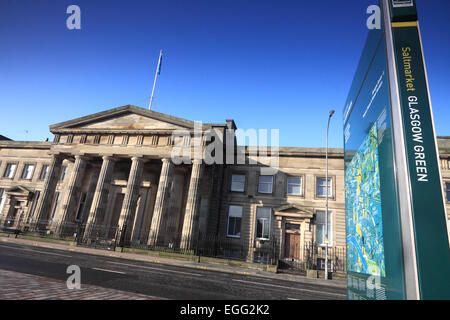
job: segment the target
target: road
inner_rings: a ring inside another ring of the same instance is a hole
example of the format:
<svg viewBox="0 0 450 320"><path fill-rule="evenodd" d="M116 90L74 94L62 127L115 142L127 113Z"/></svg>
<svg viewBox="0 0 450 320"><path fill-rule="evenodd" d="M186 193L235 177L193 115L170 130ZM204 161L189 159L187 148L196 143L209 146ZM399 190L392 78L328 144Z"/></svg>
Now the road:
<svg viewBox="0 0 450 320"><path fill-rule="evenodd" d="M65 281L70 276L66 272L68 265L78 265L81 270L81 285L89 285L163 298L172 299L232 300L237 299L248 300L316 300L329 299L338 300L345 299L345 289L329 286L275 279L213 271L130 260L119 258L100 256L68 251L8 243L0 243L0 281L1 279L1 270L8 270L23 274L33 275Z"/></svg>

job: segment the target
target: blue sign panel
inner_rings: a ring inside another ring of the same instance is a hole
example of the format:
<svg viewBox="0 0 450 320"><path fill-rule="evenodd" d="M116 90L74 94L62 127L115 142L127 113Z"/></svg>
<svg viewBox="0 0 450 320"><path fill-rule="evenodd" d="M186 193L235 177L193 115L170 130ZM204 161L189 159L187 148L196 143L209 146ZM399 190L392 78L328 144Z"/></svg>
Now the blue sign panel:
<svg viewBox="0 0 450 320"><path fill-rule="evenodd" d="M395 183L393 146L391 118L391 109L385 40L382 30L370 30L368 37L346 104L344 112L345 179L346 199L347 271L348 278L347 289L349 299L404 299L402 248L398 204Z"/></svg>

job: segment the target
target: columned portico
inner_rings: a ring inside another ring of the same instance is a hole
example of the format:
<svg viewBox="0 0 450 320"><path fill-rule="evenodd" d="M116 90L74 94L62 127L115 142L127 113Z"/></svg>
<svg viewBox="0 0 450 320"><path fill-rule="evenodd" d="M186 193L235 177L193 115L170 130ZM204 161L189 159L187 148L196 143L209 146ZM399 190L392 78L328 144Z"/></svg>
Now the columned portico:
<svg viewBox="0 0 450 320"><path fill-rule="evenodd" d="M103 160L99 175L90 210L88 219L87 224L91 226L101 223L105 214L107 204L108 196L108 189L111 179L112 173L114 169L115 159L111 156L103 156L102 158Z"/></svg>
<svg viewBox="0 0 450 320"><path fill-rule="evenodd" d="M170 157L175 154L190 152L201 155L207 145L202 135L195 133L199 129L206 134L211 130L224 134L228 124L204 124L197 126L191 121L131 106L125 106L53 125L49 128L54 135L54 141L44 145L50 151L45 156L45 163L34 163L32 159L18 166L19 181L25 185L38 185L33 203L32 217L39 219L44 228L51 216L55 227L51 232L65 231L58 235L70 236L77 235L77 241L105 245L120 240L162 245L190 248L199 228L200 204L200 193L204 192L205 205L201 214L207 217L211 210L209 203L213 188L200 188L203 171L201 161L175 166ZM68 174L65 178L61 177L61 169L68 161ZM35 168L32 181L25 177ZM206 231L210 229L204 222L203 226ZM16 164L10 161L10 165L14 169ZM0 161L0 171L5 166ZM0 187L0 196L4 189ZM49 154L53 155L50 163ZM182 139L178 138L181 131Z"/></svg>
<svg viewBox="0 0 450 320"><path fill-rule="evenodd" d="M52 201L58 179L60 175L63 158L61 154L54 154L51 159L41 196L40 197L36 209L37 215L39 222L46 223L49 218L49 216L52 204L51 201Z"/></svg>
<svg viewBox="0 0 450 320"><path fill-rule="evenodd" d="M66 193L63 202L62 210L61 215L61 222L73 222L70 215L73 215L75 210L76 203L80 193L81 185L85 170L87 162L86 161L86 157L79 155L75 155L75 162L73 167L72 172L68 181Z"/></svg>
<svg viewBox="0 0 450 320"><path fill-rule="evenodd" d="M119 222L119 230L121 230L121 241L129 241L132 231L134 218L136 211L137 202L139 194L139 191L143 169L143 165L144 159L141 157L132 157L132 162L122 207Z"/></svg>
<svg viewBox="0 0 450 320"><path fill-rule="evenodd" d="M198 215L200 204L200 184L202 176L203 170L202 160L197 159L193 160L191 177L190 181L187 201L183 224L181 244L181 248L186 249L190 249L195 239L195 236L198 231Z"/></svg>
<svg viewBox="0 0 450 320"><path fill-rule="evenodd" d="M176 250L181 248L192 254L203 254L230 259L244 259L248 262L267 262L283 259L284 264L317 266L324 265L316 243L326 229L321 220L325 206L321 186L325 170L325 150L320 148L280 148L278 172L273 174L272 179L260 179L262 169L267 166L267 149L237 146L234 133L237 128L232 119L224 123L203 123L200 127L191 121L132 106L124 106L53 125L49 128L54 135L53 142L0 141L0 221L0 226L21 231L25 234L37 228L39 232L83 245L117 250L121 243L125 247L149 244L150 249ZM329 157L333 196L330 201L333 244L345 248L345 215L343 151L329 149ZM211 153L213 160L221 160L221 147L229 151L233 161L202 164L198 159ZM450 185L447 157L441 159L447 173L445 184ZM336 252L333 266L344 267ZM245 159L244 163L235 160L242 155ZM68 174L61 174L66 165ZM212 131L215 139L208 139ZM183 160L179 163L175 160L176 156Z"/></svg>
<svg viewBox="0 0 450 320"><path fill-rule="evenodd" d="M163 227L162 222L163 217L167 211L169 204L169 192L172 178L173 168L173 164L170 158L162 158L162 166L155 203L151 225L150 233L148 243L152 245L160 243L164 241L162 231Z"/></svg>

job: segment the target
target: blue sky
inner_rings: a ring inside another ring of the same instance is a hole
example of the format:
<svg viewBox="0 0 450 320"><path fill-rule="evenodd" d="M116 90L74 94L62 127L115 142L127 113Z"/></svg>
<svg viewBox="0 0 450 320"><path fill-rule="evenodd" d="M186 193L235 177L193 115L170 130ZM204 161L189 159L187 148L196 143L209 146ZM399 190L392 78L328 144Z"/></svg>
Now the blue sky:
<svg viewBox="0 0 450 320"><path fill-rule="evenodd" d="M266 1L230 0L153 1L123 0L0 0L0 133L15 140L39 140L52 139L48 125L127 104L148 108L159 51L164 50L162 71L157 84L153 110L191 120L222 123L227 119L235 119L237 126L243 129L280 129L280 146L324 147L328 111L333 108L337 111L330 128L330 147L342 147L342 111L366 37L366 8L378 0ZM417 0L437 135L450 135L450 110L447 95L449 89L450 15L450 0ZM76 3L81 9L81 30L69 30L66 26L66 7Z"/></svg>

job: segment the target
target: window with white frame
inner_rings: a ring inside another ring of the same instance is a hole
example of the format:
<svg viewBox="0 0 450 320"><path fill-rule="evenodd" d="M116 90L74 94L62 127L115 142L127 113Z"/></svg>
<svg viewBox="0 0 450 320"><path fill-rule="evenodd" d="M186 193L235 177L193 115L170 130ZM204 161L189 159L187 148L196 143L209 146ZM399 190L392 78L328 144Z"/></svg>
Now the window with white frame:
<svg viewBox="0 0 450 320"><path fill-rule="evenodd" d="M30 180L32 177L32 176L35 166L34 164L25 164L23 169L21 178L24 179Z"/></svg>
<svg viewBox="0 0 450 320"><path fill-rule="evenodd" d="M271 214L272 209L267 207L257 207L256 216L256 239L261 240L268 240L270 236L270 232Z"/></svg>
<svg viewBox="0 0 450 320"><path fill-rule="evenodd" d="M0 214L1 214L6 198L6 194L5 190L0 188Z"/></svg>
<svg viewBox="0 0 450 320"><path fill-rule="evenodd" d="M447 202L450 202L450 182L447 182L446 185L446 192Z"/></svg>
<svg viewBox="0 0 450 320"><path fill-rule="evenodd" d="M316 226L316 240L317 244L321 245L325 245L326 244L325 240L327 235L326 236L325 224L326 220L326 216L325 211L317 211L315 220ZM332 215L329 211L328 214L328 245L331 245L332 234L332 230L331 225L332 227Z"/></svg>
<svg viewBox="0 0 450 320"><path fill-rule="evenodd" d="M258 185L258 192L261 193L271 194L272 193L273 185L273 176L259 176Z"/></svg>
<svg viewBox="0 0 450 320"><path fill-rule="evenodd" d="M327 186L326 179L324 178L317 177L316 180L316 193L317 197L326 197L326 192ZM328 197L332 197L332 179L330 178L328 178Z"/></svg>
<svg viewBox="0 0 450 320"><path fill-rule="evenodd" d="M240 236L241 228L241 224L243 207L241 206L230 205L229 208L228 222L227 235L229 237L234 237L239 238Z"/></svg>
<svg viewBox="0 0 450 320"><path fill-rule="evenodd" d="M47 176L49 168L49 165L43 165L41 171L39 178L41 180L45 180Z"/></svg>
<svg viewBox="0 0 450 320"><path fill-rule="evenodd" d="M14 176L17 165L18 164L12 163L8 163L6 166L3 177L12 179Z"/></svg>
<svg viewBox="0 0 450 320"><path fill-rule="evenodd" d="M301 195L302 193L302 178L300 177L288 177L287 180L287 194L290 195Z"/></svg>
<svg viewBox="0 0 450 320"><path fill-rule="evenodd" d="M232 174L231 189L231 191L238 192L244 192L245 188L245 175Z"/></svg>

